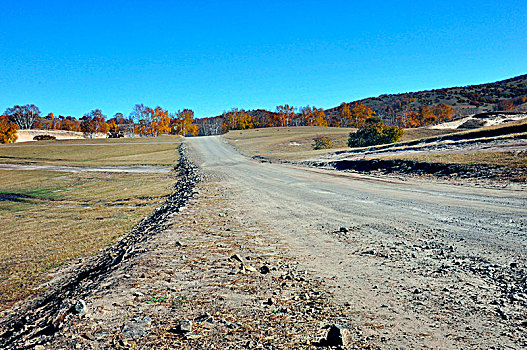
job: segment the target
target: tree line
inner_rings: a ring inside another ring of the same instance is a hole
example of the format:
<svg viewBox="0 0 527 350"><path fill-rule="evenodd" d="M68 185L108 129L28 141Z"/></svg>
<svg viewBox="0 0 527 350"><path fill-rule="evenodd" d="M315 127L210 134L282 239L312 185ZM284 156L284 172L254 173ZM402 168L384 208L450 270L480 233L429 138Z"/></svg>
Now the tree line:
<svg viewBox="0 0 527 350"><path fill-rule="evenodd" d="M199 135L206 135L216 134L233 130L240 130L256 128L277 127L311 126L361 128L369 120L377 115L369 106L359 102L352 103L343 103L337 108L330 110L308 106L296 108L287 104L277 106L275 111L259 110L253 110L247 111L235 108L216 117L199 119L195 121L199 126ZM408 128L424 126L440 122L444 122L453 119L455 109L445 104L423 106L417 110L407 109L405 114L394 121L393 125Z"/></svg>
<svg viewBox="0 0 527 350"><path fill-rule="evenodd" d="M111 136L121 135L126 133L155 137L161 134L198 135L198 126L194 124L194 112L190 109L179 110L173 113L159 106L152 108L143 104L136 104L127 118L123 113L116 113L112 118L108 118L100 109L94 109L79 118L68 116L55 116L52 112L43 117L39 108L35 104L17 105L5 110L4 114L0 116L0 143L16 142L16 132L20 129L58 130L82 132L88 136L92 136L97 133L109 134Z"/></svg>

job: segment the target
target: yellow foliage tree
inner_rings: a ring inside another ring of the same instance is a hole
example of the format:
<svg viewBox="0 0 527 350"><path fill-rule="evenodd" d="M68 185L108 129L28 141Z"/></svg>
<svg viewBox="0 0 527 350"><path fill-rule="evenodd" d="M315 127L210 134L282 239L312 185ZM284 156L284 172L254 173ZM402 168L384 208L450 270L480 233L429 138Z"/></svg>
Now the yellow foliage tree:
<svg viewBox="0 0 527 350"><path fill-rule="evenodd" d="M0 143L12 143L16 142L17 138L18 125L16 123L10 122L8 117L6 116L0 116Z"/></svg>

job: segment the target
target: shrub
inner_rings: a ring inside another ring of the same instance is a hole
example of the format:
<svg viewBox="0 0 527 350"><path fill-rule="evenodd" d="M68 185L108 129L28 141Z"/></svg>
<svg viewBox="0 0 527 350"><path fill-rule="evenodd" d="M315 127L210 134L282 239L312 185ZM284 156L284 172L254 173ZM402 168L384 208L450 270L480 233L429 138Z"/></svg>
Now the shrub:
<svg viewBox="0 0 527 350"><path fill-rule="evenodd" d="M39 141L48 140L56 140L56 137L51 135L37 135L33 137L33 140Z"/></svg>
<svg viewBox="0 0 527 350"><path fill-rule="evenodd" d="M356 133L350 133L348 144L349 147L362 147L396 142L403 136L404 132L402 128L395 126L387 126L382 123L373 123L360 128Z"/></svg>
<svg viewBox="0 0 527 350"><path fill-rule="evenodd" d="M314 150L325 149L330 149L333 147L332 140L329 138L324 136L320 136L313 139L314 142L313 145L312 144Z"/></svg>
<svg viewBox="0 0 527 350"><path fill-rule="evenodd" d="M14 143L17 139L18 124L10 122L6 118L0 118L0 143Z"/></svg>

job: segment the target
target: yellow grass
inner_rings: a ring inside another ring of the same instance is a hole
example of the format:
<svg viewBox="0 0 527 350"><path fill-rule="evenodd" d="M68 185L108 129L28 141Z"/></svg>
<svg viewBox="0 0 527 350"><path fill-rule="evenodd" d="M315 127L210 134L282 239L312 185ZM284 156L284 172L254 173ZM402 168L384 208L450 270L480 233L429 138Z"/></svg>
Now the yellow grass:
<svg viewBox="0 0 527 350"><path fill-rule="evenodd" d="M176 153L175 149L181 141L180 136L163 136L155 138L92 139L80 140L62 140L33 142L5 145L0 145L0 163L26 163L52 165L87 166L115 166L138 165L169 165L174 164Z"/></svg>
<svg viewBox="0 0 527 350"><path fill-rule="evenodd" d="M355 132L357 129L349 128L311 127L282 127L278 128L267 128L238 131L231 131L224 136L227 141L244 153L251 156L255 155L282 160L299 160L310 159L325 154L348 149L347 142L350 132ZM416 129L407 129L405 135L401 141L408 141L426 137L434 136L451 132L450 130L434 130L422 128ZM333 143L333 149L317 150L312 150L313 138L318 136L325 136L330 138Z"/></svg>
<svg viewBox="0 0 527 350"><path fill-rule="evenodd" d="M70 173L50 171L0 170L0 215L2 224L0 228L0 310L33 293L36 288L49 278L49 272L75 258L92 254L113 242L161 204L175 182L175 174L141 174L92 172ZM175 164L178 156L177 147L180 139L175 137L153 139L87 140L82 142L91 143L97 142L98 146L79 145L79 140L58 141L18 148L0 146L0 154L12 156L9 160L18 163L26 161L59 165L94 165ZM154 141L159 144L146 143Z"/></svg>

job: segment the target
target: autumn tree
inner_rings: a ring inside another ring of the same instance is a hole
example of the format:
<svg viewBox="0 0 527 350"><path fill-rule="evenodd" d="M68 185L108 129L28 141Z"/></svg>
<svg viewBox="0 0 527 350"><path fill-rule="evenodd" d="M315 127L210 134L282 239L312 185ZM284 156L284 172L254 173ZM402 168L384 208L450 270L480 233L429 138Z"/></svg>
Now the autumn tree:
<svg viewBox="0 0 527 350"><path fill-rule="evenodd" d="M360 102L354 102L351 107L350 110L351 116L351 120L353 124L355 127L359 127L363 126L366 120L366 119L371 118L374 114L373 110L371 108Z"/></svg>
<svg viewBox="0 0 527 350"><path fill-rule="evenodd" d="M16 123L12 122L9 120L9 116L5 115L6 116L0 116L0 143L12 143L16 142L17 138L18 125Z"/></svg>
<svg viewBox="0 0 527 350"><path fill-rule="evenodd" d="M84 115L81 119L80 129L83 133L92 137L94 133L107 133L109 129L108 125L105 121L106 116L102 112L100 109L95 109L90 112Z"/></svg>
<svg viewBox="0 0 527 350"><path fill-rule="evenodd" d="M33 104L28 104L23 106L17 105L11 108L9 108L5 111L5 115L8 116L11 121L16 123L20 129L30 129L33 125L36 118L40 117L41 112L38 107Z"/></svg>
<svg viewBox="0 0 527 350"><path fill-rule="evenodd" d="M510 100L503 100L498 103L497 107L499 111L511 111L514 109L514 105L512 101Z"/></svg>
<svg viewBox="0 0 527 350"><path fill-rule="evenodd" d="M227 132L229 130L242 130L254 128L254 123L251 116L243 110L238 110L237 108L233 108L230 112L223 113L224 122L222 126L223 132Z"/></svg>
<svg viewBox="0 0 527 350"><path fill-rule="evenodd" d="M323 127L327 126L327 122L325 113L323 109L314 107L312 111L313 115L312 120L313 126L323 126Z"/></svg>
<svg viewBox="0 0 527 350"><path fill-rule="evenodd" d="M300 111L299 116L301 120L301 124L305 126L312 126L313 124L313 108L308 105L309 106L301 107L300 106L299 113Z"/></svg>
<svg viewBox="0 0 527 350"><path fill-rule="evenodd" d="M343 102L340 106L339 114L340 120L340 126L345 127L351 127L352 125L352 115L350 107L348 103Z"/></svg>
<svg viewBox="0 0 527 350"><path fill-rule="evenodd" d="M439 104L430 106L426 105L420 106L419 111L415 111L411 109L407 109L404 115L398 118L399 125L408 128L412 128L424 126L433 124L439 122L444 122L452 119L454 112L453 108L445 104Z"/></svg>
<svg viewBox="0 0 527 350"><path fill-rule="evenodd" d="M130 114L130 118L137 123L133 131L141 136L153 135L152 126L152 118L154 110L151 108L142 104L136 104Z"/></svg>
<svg viewBox="0 0 527 350"><path fill-rule="evenodd" d="M172 121L173 133L184 136L188 134L197 135L197 125L192 125L194 118L194 114L193 110L189 109L185 109L176 111L175 117Z"/></svg>
<svg viewBox="0 0 527 350"><path fill-rule="evenodd" d="M69 116L66 116L62 121L61 125L61 129L67 131L80 131L80 124L78 120L73 117Z"/></svg>
<svg viewBox="0 0 527 350"><path fill-rule="evenodd" d="M154 136L158 136L160 134L168 134L171 130L171 119L168 111L159 106L154 109L152 116L152 123L151 128Z"/></svg>
<svg viewBox="0 0 527 350"><path fill-rule="evenodd" d="M290 106L287 104L283 105L281 105L276 107L276 109L277 113L273 119L273 126L291 126L295 117L296 117L295 110L294 106Z"/></svg>
<svg viewBox="0 0 527 350"><path fill-rule="evenodd" d="M437 116L437 120L440 122L445 122L451 120L453 117L455 112L453 108L451 106L444 104L438 104L433 107L434 114Z"/></svg>

